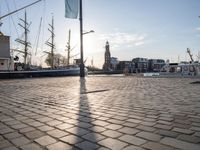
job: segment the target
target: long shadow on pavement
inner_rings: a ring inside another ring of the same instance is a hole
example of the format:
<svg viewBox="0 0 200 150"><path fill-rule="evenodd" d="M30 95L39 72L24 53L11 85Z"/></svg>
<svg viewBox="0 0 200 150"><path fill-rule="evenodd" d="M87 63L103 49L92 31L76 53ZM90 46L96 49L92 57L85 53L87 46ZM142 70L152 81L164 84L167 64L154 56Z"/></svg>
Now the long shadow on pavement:
<svg viewBox="0 0 200 150"><path fill-rule="evenodd" d="M80 81L80 95L79 104L78 119L77 128L77 132L76 132L78 137L77 137L76 142L77 144L75 145L81 149L86 150L93 150L98 148L99 146L95 144L97 141L94 130L93 128L91 115L90 108L87 95L86 82L87 81L83 78L81 78ZM81 137L82 139L78 138ZM83 139L85 140L82 140Z"/></svg>

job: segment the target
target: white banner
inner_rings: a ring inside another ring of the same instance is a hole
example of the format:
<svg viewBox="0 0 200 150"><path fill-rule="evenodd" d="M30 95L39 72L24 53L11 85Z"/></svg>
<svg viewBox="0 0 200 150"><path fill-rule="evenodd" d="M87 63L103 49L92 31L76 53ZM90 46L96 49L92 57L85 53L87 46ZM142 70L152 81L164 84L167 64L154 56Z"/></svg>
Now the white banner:
<svg viewBox="0 0 200 150"><path fill-rule="evenodd" d="M65 17L68 18L77 19L79 11L79 0L65 0Z"/></svg>

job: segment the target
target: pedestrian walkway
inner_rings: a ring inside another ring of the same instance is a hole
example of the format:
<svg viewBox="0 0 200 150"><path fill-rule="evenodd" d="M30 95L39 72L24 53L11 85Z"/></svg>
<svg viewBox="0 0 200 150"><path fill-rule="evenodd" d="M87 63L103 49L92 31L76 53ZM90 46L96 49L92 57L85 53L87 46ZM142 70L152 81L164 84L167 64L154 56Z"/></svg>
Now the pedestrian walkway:
<svg viewBox="0 0 200 150"><path fill-rule="evenodd" d="M101 150L176 150L200 150L200 84L191 84L191 82L197 81L197 79L173 78L152 78L113 76L89 76L84 79L77 77L45 78L6 80L0 80L0 150L43 150L69 150L73 149L90 150L96 149Z"/></svg>

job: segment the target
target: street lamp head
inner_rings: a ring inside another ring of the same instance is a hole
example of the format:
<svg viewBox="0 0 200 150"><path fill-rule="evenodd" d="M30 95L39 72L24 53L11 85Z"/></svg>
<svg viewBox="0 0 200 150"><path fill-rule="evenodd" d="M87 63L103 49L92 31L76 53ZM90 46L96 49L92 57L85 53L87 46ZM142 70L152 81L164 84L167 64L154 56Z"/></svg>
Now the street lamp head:
<svg viewBox="0 0 200 150"><path fill-rule="evenodd" d="M93 30L88 31L81 34L83 35L91 33L94 33L96 31Z"/></svg>

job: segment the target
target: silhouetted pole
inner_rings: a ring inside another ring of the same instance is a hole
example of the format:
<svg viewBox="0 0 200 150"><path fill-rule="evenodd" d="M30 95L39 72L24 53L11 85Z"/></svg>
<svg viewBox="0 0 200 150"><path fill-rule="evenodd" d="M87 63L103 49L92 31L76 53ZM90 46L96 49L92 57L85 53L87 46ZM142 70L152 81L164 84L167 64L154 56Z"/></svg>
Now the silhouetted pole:
<svg viewBox="0 0 200 150"><path fill-rule="evenodd" d="M39 1L35 1L35 2L25 6L21 8L7 14L3 16L0 16L0 20L6 17L19 11L33 5L41 1L42 0L37 0Z"/></svg>
<svg viewBox="0 0 200 150"><path fill-rule="evenodd" d="M82 10L82 0L80 0L80 58L81 56L80 61L81 61L80 64L81 62L80 67L80 77L85 77L84 64L83 58L84 60L83 56L84 58L83 53L83 25Z"/></svg>

